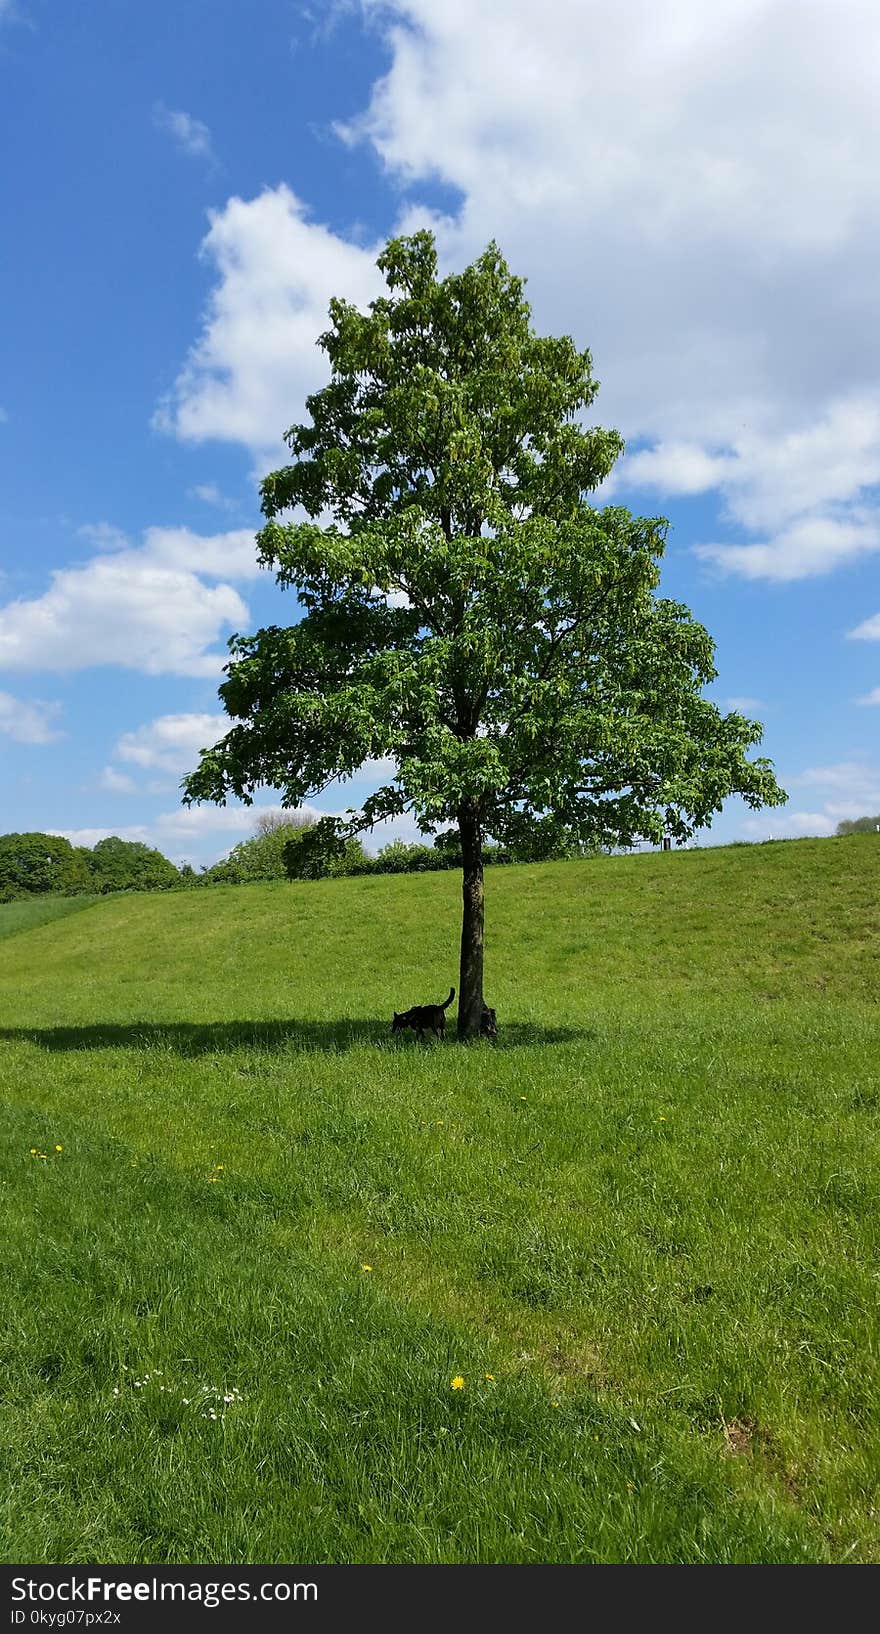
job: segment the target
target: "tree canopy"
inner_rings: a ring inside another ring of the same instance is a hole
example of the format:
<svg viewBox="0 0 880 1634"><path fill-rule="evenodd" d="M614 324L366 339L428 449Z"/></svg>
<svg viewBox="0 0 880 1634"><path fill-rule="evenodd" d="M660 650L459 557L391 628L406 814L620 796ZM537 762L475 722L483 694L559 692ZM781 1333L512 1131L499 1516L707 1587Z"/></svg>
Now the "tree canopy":
<svg viewBox="0 0 880 1634"><path fill-rule="evenodd" d="M35 833L11 833L0 836L0 900L37 894L69 894L103 893L119 890L146 890L164 888L179 884L181 877L174 865L158 851L142 843L111 836L97 842L94 848L75 846L64 836Z"/></svg>
<svg viewBox="0 0 880 1634"><path fill-rule="evenodd" d="M180 883L180 874L175 865L160 852L140 841L129 841L116 836L109 836L97 842L91 850L84 848L80 852L91 876L94 888L103 893L118 890L143 890L167 888Z"/></svg>
<svg viewBox="0 0 880 1634"><path fill-rule="evenodd" d="M840 837L852 834L874 832L880 830L880 814L873 816L865 816L855 819L846 819L838 823L835 834Z"/></svg>
<svg viewBox="0 0 880 1634"><path fill-rule="evenodd" d="M330 382L306 401L310 421L285 433L293 462L263 481L258 557L298 599L304 614L296 624L234 637L221 697L234 725L184 782L186 800L251 799L258 785L272 786L292 806L377 759L395 768L348 823L347 833L410 812L424 832L452 823L460 835L464 879L458 1034L476 1035L482 1009L483 843L487 835L537 857L562 845L619 845L668 833L681 840L706 824L733 792L753 807L784 801L768 760L747 758L762 729L737 713L723 714L702 692L715 675L712 640L686 607L657 593L667 522L634 517L622 506L593 507L588 500L623 449L619 434L583 424L597 391L590 354L568 337L537 336L523 289L494 244L461 273L439 278L434 238L425 231L391 240L378 259L388 290L364 313L341 299L331 302L329 330L318 341L329 361Z"/></svg>
<svg viewBox="0 0 880 1634"><path fill-rule="evenodd" d="M0 836L0 900L8 900L19 896L89 890L89 871L79 855L66 837L40 832L12 832Z"/></svg>

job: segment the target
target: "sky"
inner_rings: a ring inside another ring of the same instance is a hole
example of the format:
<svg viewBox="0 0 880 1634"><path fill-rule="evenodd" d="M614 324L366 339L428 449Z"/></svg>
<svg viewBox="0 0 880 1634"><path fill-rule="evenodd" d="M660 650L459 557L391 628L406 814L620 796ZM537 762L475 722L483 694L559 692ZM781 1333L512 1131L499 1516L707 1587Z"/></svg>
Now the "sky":
<svg viewBox="0 0 880 1634"><path fill-rule="evenodd" d="M297 601L255 565L259 477L286 462L282 435L327 376L317 345L333 294L366 304L381 288L375 258L390 233L431 226L445 271L463 267L493 238L526 284L536 328L590 347L601 388L592 415L623 434L628 450L598 497L671 522L660 591L687 603L716 641L715 700L764 722L763 746L790 798L783 809L754 813L732 799L701 842L833 833L840 819L880 812L880 195L880 8L871 0L617 0L613 8L590 0L501 0L151 0L150 6L0 1L0 830L48 830L88 845L108 833L148 841L179 862L209 864L253 830L253 809L180 806L180 778L225 728L217 693L230 635L298 618ZM368 774L315 800L316 810L358 805L371 787Z"/></svg>

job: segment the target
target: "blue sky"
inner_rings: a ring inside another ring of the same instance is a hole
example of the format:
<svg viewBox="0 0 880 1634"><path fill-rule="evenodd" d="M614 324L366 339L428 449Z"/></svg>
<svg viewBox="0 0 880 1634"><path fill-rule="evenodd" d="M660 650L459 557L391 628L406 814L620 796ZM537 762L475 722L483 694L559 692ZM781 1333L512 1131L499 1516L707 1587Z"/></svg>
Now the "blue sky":
<svg viewBox="0 0 880 1634"><path fill-rule="evenodd" d="M732 801L707 840L832 832L840 818L880 810L880 511L880 326L877 313L880 12L858 0L813 0L809 27L786 0L680 0L674 8L624 0L611 10L587 0L547 0L538 31L526 0L368 0L306 6L285 0L154 0L149 7L0 0L0 160L6 230L0 266L0 828L61 830L89 843L108 831L147 839L178 860L211 862L252 828L248 811L180 810L178 780L221 729L216 692L228 634L295 616L295 603L254 567L258 475L284 459L280 436L325 374L315 342L334 292L365 303L378 288L374 257L390 231L432 224L445 268L463 265L493 237L528 283L537 326L589 345L602 386L595 415L628 439L608 497L672 521L662 587L689 604L717 641L717 696L764 720L764 745L791 797L785 810L751 815ZM358 802L368 785L358 781L323 808Z"/></svg>

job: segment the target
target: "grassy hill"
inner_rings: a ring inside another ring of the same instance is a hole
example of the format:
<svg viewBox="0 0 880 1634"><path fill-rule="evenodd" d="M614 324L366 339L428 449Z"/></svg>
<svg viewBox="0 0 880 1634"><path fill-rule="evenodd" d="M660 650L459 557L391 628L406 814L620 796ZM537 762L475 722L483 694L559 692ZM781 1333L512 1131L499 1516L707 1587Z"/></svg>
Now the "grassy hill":
<svg viewBox="0 0 880 1634"><path fill-rule="evenodd" d="M460 886L454 873L110 898L0 940L0 1094L4 1100L2 1197L9 1268L2 1318L7 1559L20 1562L623 1561L875 1561L880 1558L878 1386L878 957L880 844L861 837L500 869L488 877L487 998L498 1010L500 1041L467 1049L389 1038L392 1010L444 997L455 978Z"/></svg>

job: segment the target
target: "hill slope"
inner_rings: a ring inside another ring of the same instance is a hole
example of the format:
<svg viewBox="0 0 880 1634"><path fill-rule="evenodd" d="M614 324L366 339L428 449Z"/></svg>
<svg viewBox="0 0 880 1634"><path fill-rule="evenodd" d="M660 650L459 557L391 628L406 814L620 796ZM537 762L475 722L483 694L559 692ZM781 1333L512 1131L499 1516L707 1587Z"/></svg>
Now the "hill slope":
<svg viewBox="0 0 880 1634"><path fill-rule="evenodd" d="M392 1009L443 997L455 975L459 889L456 875L409 876L118 898L0 941L0 1092L5 1100L3 1177L15 1296L6 1309L5 1355L14 1387L9 1431L10 1559L31 1561L612 1560L853 1560L877 1558L877 948L880 848L871 836L498 870L488 876L487 995L499 1013L499 1047L422 1046L388 1037Z"/></svg>

